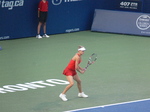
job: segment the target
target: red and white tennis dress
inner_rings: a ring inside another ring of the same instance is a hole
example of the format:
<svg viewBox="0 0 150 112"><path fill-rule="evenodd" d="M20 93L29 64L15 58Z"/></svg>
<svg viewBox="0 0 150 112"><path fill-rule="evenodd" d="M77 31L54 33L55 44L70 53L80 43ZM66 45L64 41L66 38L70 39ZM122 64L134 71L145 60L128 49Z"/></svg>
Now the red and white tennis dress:
<svg viewBox="0 0 150 112"><path fill-rule="evenodd" d="M77 73L75 69L75 62L77 61L71 60L70 61L67 67L64 69L63 74L67 76L73 76L77 74ZM79 63L80 65L81 60Z"/></svg>

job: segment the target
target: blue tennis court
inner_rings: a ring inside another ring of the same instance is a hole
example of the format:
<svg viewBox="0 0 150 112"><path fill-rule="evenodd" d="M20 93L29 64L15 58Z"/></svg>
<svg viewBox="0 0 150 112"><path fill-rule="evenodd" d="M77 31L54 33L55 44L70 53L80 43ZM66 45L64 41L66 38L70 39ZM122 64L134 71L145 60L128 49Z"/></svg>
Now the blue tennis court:
<svg viewBox="0 0 150 112"><path fill-rule="evenodd" d="M127 102L115 104L106 105L102 106L87 108L80 109L68 111L65 112L150 112L150 106L149 108L150 103L150 99L142 99L144 100L139 100L135 101Z"/></svg>

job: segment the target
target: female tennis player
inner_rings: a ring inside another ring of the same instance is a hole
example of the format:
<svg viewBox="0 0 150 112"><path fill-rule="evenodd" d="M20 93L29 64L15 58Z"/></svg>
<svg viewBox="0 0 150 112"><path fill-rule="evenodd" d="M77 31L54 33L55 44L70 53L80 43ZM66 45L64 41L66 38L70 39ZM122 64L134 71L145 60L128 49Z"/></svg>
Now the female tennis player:
<svg viewBox="0 0 150 112"><path fill-rule="evenodd" d="M77 83L77 86L79 91L78 96L78 97L82 97L85 98L89 96L85 94L84 94L83 90L82 92L81 81L76 71L80 72L82 74L86 71L78 65L80 64L82 60L81 57L84 53L85 49L86 51L85 47L81 46L79 46L78 51L70 61L68 65L64 70L63 73L66 77L69 82L69 85L67 85L63 92L58 96L64 101L65 101L69 100L67 99L65 93L66 95L66 93L74 84L74 79Z"/></svg>

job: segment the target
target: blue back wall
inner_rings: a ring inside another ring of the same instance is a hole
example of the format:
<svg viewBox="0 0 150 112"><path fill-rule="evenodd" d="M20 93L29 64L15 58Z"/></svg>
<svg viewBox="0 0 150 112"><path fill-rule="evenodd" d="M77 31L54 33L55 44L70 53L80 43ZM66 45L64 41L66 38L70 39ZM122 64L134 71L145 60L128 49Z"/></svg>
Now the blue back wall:
<svg viewBox="0 0 150 112"><path fill-rule="evenodd" d="M49 4L49 8L47 24L47 34L51 35L52 34L65 33L77 31L90 30L93 19L94 10L97 9L103 9L116 10L116 8L117 0L48 0ZM37 32L37 28L38 22L37 14L38 4L40 0L0 0L0 40L9 39L22 38L27 37L31 37L36 36ZM143 12L147 12L146 13L150 12L150 9L148 4L150 4L150 0L145 0L143 4L144 4ZM43 34L42 30L40 34Z"/></svg>

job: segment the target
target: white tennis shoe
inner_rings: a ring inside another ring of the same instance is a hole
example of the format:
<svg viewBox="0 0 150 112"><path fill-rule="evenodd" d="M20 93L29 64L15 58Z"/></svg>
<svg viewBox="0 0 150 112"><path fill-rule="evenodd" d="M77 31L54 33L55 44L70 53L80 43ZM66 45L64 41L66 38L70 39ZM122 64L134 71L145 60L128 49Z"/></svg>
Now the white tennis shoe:
<svg viewBox="0 0 150 112"><path fill-rule="evenodd" d="M67 101L68 99L67 100L66 95L61 93L59 96L63 101Z"/></svg>
<svg viewBox="0 0 150 112"><path fill-rule="evenodd" d="M36 38L41 39L42 37L43 36L37 35Z"/></svg>
<svg viewBox="0 0 150 112"><path fill-rule="evenodd" d="M82 93L78 93L78 97L83 98L87 98L89 96L87 95L83 92Z"/></svg>
<svg viewBox="0 0 150 112"><path fill-rule="evenodd" d="M46 34L44 34L43 37L50 38L48 37L51 37Z"/></svg>

